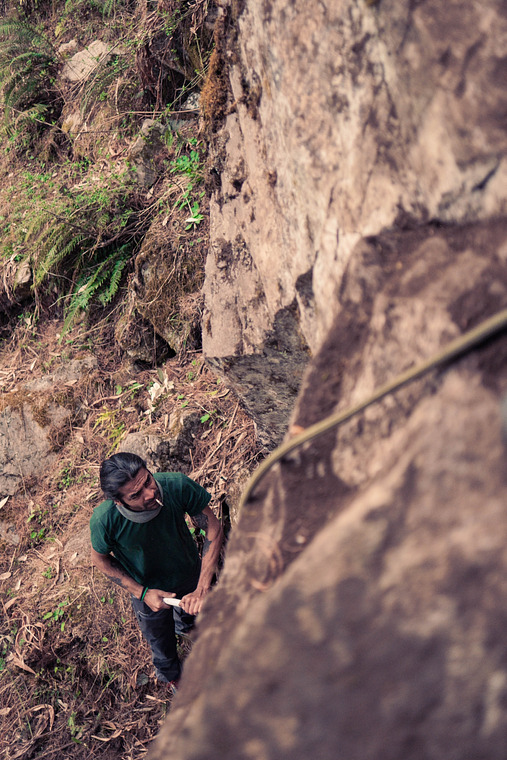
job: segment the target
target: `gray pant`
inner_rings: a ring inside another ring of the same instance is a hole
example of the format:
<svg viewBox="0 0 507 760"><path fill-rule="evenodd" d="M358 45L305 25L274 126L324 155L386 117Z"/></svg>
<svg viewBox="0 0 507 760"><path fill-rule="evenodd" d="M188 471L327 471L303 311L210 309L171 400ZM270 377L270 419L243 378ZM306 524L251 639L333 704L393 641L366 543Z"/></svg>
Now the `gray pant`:
<svg viewBox="0 0 507 760"><path fill-rule="evenodd" d="M180 677L181 667L177 653L177 648L175 634L184 633L192 628L196 617L191 615L176 607L169 608L154 612L143 602L134 597L131 597L132 606L142 634L151 649L153 662L158 680L164 682L176 680Z"/></svg>

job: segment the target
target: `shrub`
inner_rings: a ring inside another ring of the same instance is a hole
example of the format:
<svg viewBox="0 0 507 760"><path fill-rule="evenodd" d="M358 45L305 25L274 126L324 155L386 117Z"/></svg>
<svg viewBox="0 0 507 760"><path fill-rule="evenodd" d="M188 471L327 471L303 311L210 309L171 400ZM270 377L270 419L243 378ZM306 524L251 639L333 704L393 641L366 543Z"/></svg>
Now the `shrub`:
<svg viewBox="0 0 507 760"><path fill-rule="evenodd" d="M25 21L13 19L6 19L0 23L0 101L4 111L4 127L9 137L25 146L29 143L46 128L53 125L60 113L62 105L62 99L55 85L55 75L59 63L56 51L43 34Z"/></svg>

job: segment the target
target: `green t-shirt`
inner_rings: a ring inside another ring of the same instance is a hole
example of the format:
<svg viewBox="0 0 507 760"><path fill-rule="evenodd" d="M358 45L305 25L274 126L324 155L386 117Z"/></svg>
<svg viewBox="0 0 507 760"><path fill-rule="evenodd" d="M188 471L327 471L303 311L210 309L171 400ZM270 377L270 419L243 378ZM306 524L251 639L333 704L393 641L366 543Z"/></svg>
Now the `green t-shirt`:
<svg viewBox="0 0 507 760"><path fill-rule="evenodd" d="M154 473L155 479L162 489L164 506L156 517L145 523L136 523L121 515L112 500L104 501L94 510L90 521L91 541L94 550L101 554L113 554L131 577L144 586L174 592L178 595L188 593L196 587L200 571L200 560L197 547L185 521L185 513L191 516L201 513L210 501L211 494L183 473Z"/></svg>

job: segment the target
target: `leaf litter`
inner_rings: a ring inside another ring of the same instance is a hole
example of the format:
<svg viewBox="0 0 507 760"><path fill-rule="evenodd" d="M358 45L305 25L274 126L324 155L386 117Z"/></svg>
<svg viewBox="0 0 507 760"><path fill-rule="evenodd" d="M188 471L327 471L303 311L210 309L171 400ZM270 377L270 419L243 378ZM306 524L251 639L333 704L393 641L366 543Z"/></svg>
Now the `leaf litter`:
<svg viewBox="0 0 507 760"><path fill-rule="evenodd" d="M0 350L0 376L5 393L22 388L24 383L92 350L99 366L77 383L65 384L66 399L77 400L85 411L62 443L56 445L58 459L52 470L39 479L25 479L18 493L2 501L2 517L11 522L21 540L14 546L1 538L0 586L2 613L0 638L0 758L25 760L49 758L83 760L92 758L134 760L144 757L171 706L164 686L156 682L148 648L142 639L131 610L128 595L92 568L89 560L88 523L92 510L101 500L98 478L99 463L112 447L107 425L96 425L100 415L121 430L116 445L130 432L164 435L172 411L181 407L200 414L203 421L194 442L188 473L211 492L218 516L225 521L233 490L238 494L260 457L254 426L231 389L225 387L209 369L198 351L183 352L157 369L137 369L135 373L112 351L108 321L96 325L92 347L83 328L76 328L68 336L65 349L58 344L58 324L41 320L36 330L20 325L14 340ZM180 647L182 659L190 652L188 642Z"/></svg>

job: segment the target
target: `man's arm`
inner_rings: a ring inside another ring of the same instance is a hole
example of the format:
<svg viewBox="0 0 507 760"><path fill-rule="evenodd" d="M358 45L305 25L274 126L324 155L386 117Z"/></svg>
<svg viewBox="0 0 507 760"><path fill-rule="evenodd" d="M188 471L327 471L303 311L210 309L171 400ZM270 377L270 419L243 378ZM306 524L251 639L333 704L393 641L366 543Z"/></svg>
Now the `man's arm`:
<svg viewBox="0 0 507 760"><path fill-rule="evenodd" d="M220 551L223 541L223 532L221 524L208 505L200 514L191 518L195 526L206 533L202 551L201 570L197 587L194 591L183 597L181 607L187 612L194 615L200 612L202 605L210 587L219 557Z"/></svg>
<svg viewBox="0 0 507 760"><path fill-rule="evenodd" d="M92 564L111 580L118 585L131 593L139 600L145 587L138 583L126 572L121 564L111 554L101 554L91 548L91 558ZM163 601L163 597L175 597L175 593L156 589L149 589L146 594L143 600L154 612L168 607Z"/></svg>

